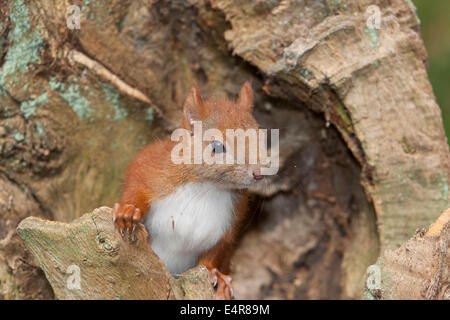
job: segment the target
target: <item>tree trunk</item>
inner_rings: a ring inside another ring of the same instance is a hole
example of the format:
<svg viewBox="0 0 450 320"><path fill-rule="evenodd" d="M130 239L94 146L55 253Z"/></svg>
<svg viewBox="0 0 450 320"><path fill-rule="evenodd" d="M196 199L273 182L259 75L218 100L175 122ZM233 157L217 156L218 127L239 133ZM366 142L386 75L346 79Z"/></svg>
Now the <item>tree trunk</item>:
<svg viewBox="0 0 450 320"><path fill-rule="evenodd" d="M52 298L53 293L37 263L25 249L15 231L19 221L30 215L67 223L102 205L110 205L118 199L125 166L140 147L170 132L180 118L180 107L190 86L197 82L203 94L234 97L244 81L250 80L255 91L255 115L262 128L280 128L280 170L277 176L270 177L264 188L253 190L252 215L233 260L233 272L236 295L241 298L359 298L363 296L366 270L385 249L393 249L412 236L417 228L429 226L448 205L449 154L440 114L426 72L426 53L419 33L418 20L409 0L348 1L312 0L217 0L161 1L155 0L95 1L1 0L0 57L0 298ZM69 30L66 24L66 9L71 3L81 7L81 29ZM380 29L368 29L366 9L377 4L382 14Z"/></svg>

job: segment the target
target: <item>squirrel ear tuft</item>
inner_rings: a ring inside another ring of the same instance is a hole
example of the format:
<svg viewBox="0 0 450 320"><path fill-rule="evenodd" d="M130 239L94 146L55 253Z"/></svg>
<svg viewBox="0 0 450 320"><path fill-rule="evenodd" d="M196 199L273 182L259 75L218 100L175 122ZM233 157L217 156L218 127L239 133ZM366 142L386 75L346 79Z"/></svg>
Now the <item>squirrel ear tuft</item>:
<svg viewBox="0 0 450 320"><path fill-rule="evenodd" d="M201 97L200 92L197 86L193 86L190 90L188 95L183 106L183 111L185 120L187 125L192 126L194 121L201 121L204 115L205 110L203 101Z"/></svg>
<svg viewBox="0 0 450 320"><path fill-rule="evenodd" d="M250 81L246 81L242 87L239 94L237 102L238 107L244 109L250 112L252 108L253 102L253 91L251 87Z"/></svg>

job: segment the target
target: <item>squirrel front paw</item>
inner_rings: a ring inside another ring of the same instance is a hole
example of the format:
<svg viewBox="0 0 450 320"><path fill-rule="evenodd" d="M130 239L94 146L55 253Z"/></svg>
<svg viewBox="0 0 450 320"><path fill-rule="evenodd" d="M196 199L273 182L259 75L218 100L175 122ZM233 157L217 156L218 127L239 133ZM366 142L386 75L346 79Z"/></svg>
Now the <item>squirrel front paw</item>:
<svg viewBox="0 0 450 320"><path fill-rule="evenodd" d="M118 229L122 236L126 233L125 232L129 234L134 232L136 227L143 219L143 215L140 209L135 207L133 204L115 203L113 210L113 221L117 229Z"/></svg>
<svg viewBox="0 0 450 320"><path fill-rule="evenodd" d="M210 271L211 277L211 281L214 287L216 287L216 292L215 299L218 300L230 300L234 298L234 294L233 289L231 285L232 279L232 277L228 275L225 275L215 268L211 268Z"/></svg>

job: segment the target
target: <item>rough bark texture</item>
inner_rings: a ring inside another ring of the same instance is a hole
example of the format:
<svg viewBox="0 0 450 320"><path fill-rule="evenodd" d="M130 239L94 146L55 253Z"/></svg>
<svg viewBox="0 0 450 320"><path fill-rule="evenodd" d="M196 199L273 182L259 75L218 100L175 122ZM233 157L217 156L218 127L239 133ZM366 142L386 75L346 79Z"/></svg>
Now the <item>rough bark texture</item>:
<svg viewBox="0 0 450 320"><path fill-rule="evenodd" d="M409 0L281 0L211 0L167 1L148 0L102 1L11 0L1 1L0 58L0 200L0 298L51 298L52 294L32 257L25 251L14 232L19 221L28 215L68 222L99 206L110 205L118 198L124 167L139 148L166 133L179 119L179 109L190 86L197 82L203 93L234 97L245 80L250 80L255 90L255 115L262 128L280 128L280 172L260 190L254 190L253 214L233 261L236 293L239 298L360 298L364 288L365 271L385 248L395 248L413 234L416 228L428 226L448 205L449 155L439 110L426 74L426 56L413 7ZM81 30L69 30L66 26L66 8L71 3L81 7ZM366 27L368 5L378 5L382 13L381 30L373 30Z"/></svg>
<svg viewBox="0 0 450 320"><path fill-rule="evenodd" d="M151 250L147 241L147 233L142 225L137 228L135 235L122 237L113 225L111 208L103 207L83 216L69 224L44 220L32 217L23 220L18 227L17 231L27 247L37 259L52 287L57 299L63 299L185 299L212 299L214 291L210 283L209 273L205 267L198 267L183 274L177 279L173 278L159 259Z"/></svg>
<svg viewBox="0 0 450 320"><path fill-rule="evenodd" d="M434 224L430 226L429 230L425 233L423 229L418 230L416 236L405 243L399 248L395 250L387 250L377 262L380 271L381 280L379 288L368 288L366 292L367 298L372 299L435 299L450 300L450 274L449 270L450 264L450 209L447 209ZM375 275L371 274L372 280Z"/></svg>

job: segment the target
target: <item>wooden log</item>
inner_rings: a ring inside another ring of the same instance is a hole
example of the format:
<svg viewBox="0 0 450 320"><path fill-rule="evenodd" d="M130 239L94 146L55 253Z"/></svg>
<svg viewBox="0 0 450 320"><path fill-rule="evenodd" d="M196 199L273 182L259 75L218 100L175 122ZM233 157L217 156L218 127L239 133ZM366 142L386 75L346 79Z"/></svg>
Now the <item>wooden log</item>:
<svg viewBox="0 0 450 320"><path fill-rule="evenodd" d="M38 261L53 289L57 299L212 299L214 292L209 280L209 273L204 266L199 266L181 275L178 279L174 279L167 270L162 262L152 251L147 241L147 232L141 224L136 230L135 235L126 235L122 237L114 227L110 208L102 207L70 223L63 223L44 220L34 217L30 217L22 221L16 230L28 248Z"/></svg>

